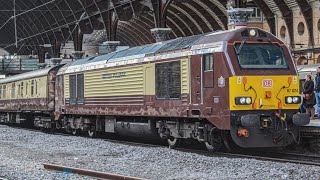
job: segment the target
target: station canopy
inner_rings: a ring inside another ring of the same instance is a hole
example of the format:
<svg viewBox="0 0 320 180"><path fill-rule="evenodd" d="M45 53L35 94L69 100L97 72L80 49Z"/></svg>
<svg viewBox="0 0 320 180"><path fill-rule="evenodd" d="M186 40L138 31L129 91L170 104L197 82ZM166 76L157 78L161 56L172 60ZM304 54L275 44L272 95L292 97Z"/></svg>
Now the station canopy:
<svg viewBox="0 0 320 180"><path fill-rule="evenodd" d="M54 54L68 42L74 41L76 49L82 49L77 43L85 43L81 35L92 34L93 36L92 44L97 44L107 41L120 41L122 45L133 47L154 43L156 39L149 29L158 28L171 28L172 32L169 36L170 39L206 33L219 30L226 30L228 21L226 8L227 0L114 0L0 0L0 47L11 53L26 54L31 54L32 51L41 49ZM290 37L293 36L293 16L292 9L299 7L306 21L306 26L312 36L312 10L309 5L315 0L235 0L237 6L249 6L258 7L263 13L272 33L276 32L275 21L276 14L280 12L284 18Z"/></svg>

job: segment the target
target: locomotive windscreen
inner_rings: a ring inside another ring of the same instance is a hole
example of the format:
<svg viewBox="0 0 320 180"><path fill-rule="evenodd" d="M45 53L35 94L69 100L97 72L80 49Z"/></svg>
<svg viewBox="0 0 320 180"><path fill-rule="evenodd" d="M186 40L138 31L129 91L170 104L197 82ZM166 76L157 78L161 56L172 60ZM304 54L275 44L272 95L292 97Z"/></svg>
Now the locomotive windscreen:
<svg viewBox="0 0 320 180"><path fill-rule="evenodd" d="M251 44L243 42L235 45L235 51L237 55L239 64L241 68L260 69L281 69L288 68L287 61L287 60L282 50L279 46L272 44Z"/></svg>

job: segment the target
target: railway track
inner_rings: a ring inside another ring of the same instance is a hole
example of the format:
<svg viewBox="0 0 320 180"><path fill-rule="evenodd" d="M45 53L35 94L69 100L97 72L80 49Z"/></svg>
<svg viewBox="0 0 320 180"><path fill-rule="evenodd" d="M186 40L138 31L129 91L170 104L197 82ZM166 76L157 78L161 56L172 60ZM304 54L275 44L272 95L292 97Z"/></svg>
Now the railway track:
<svg viewBox="0 0 320 180"><path fill-rule="evenodd" d="M194 149L186 148L178 148L174 149L176 150L184 152L195 153L211 157L219 157L240 158L245 158L276 162L293 163L298 164L309 165L320 166L320 156L294 153L267 151L263 151L244 153L239 153L219 152L211 153L205 150ZM131 142L127 141L111 140L105 140L105 141L130 145L149 147L164 147L160 145L152 145L144 143Z"/></svg>
<svg viewBox="0 0 320 180"><path fill-rule="evenodd" d="M211 153L205 150L190 148L176 148L175 150L184 152L195 153L210 157L217 157L240 158L245 158L261 160L266 161L280 162L289 163L308 165L320 166L320 155L312 155L293 153L284 152L270 151L259 151L253 152L239 153L219 152ZM122 140L108 139L101 139L108 142L123 144L136 146L151 147L164 147L164 145L156 144L152 144L141 142L135 142ZM19 129L21 129L40 132L42 130L40 130L24 128L18 127ZM69 136L73 136L73 135L61 133L53 133L56 135ZM17 128L16 126L12 128Z"/></svg>
<svg viewBox="0 0 320 180"><path fill-rule="evenodd" d="M91 176L91 177L107 179L118 180L143 180L142 178L134 177L127 176L110 173L103 172L90 170L86 169L77 168L64 166L53 164L43 164L43 165L45 169L58 171L70 173L87 176Z"/></svg>
<svg viewBox="0 0 320 180"><path fill-rule="evenodd" d="M175 150L181 151L184 152L195 153L203 155L210 157L218 157L239 158L246 158L267 161L279 162L290 163L308 165L320 166L320 156L294 153L267 151L252 152L246 153L238 153L222 152L218 152L212 153L205 150L194 149L186 148L176 148ZM151 144L133 142L114 140L105 140L105 141L130 145L149 147L164 147L160 145L149 145Z"/></svg>

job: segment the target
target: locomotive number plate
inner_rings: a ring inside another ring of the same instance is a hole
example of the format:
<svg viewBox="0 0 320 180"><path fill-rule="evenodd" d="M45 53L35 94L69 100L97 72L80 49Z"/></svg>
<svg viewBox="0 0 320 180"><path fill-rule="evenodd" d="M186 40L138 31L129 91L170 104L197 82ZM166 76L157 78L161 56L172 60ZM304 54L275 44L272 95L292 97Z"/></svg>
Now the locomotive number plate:
<svg viewBox="0 0 320 180"><path fill-rule="evenodd" d="M272 79L264 79L262 82L263 87L266 88L271 88L273 84L273 83Z"/></svg>

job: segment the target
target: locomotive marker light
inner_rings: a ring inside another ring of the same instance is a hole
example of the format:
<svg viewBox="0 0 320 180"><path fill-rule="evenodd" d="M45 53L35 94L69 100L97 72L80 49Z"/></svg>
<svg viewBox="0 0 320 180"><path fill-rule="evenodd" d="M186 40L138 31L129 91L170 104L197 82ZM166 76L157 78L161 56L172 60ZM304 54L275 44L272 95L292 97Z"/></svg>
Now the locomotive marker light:
<svg viewBox="0 0 320 180"><path fill-rule="evenodd" d="M272 96L272 92L270 91L266 91L266 98L271 98ZM262 103L261 102L261 104L262 104Z"/></svg>
<svg viewBox="0 0 320 180"><path fill-rule="evenodd" d="M252 102L252 98L250 97L236 97L235 100L236 105L250 105Z"/></svg>
<svg viewBox="0 0 320 180"><path fill-rule="evenodd" d="M285 97L286 103L287 104L300 104L301 102L301 97L299 96L287 96Z"/></svg>
<svg viewBox="0 0 320 180"><path fill-rule="evenodd" d="M293 97L293 103L298 104L296 103L300 103L300 97Z"/></svg>
<svg viewBox="0 0 320 180"><path fill-rule="evenodd" d="M250 36L252 36L252 37L256 36L256 31L253 29L252 28L249 32Z"/></svg>
<svg viewBox="0 0 320 180"><path fill-rule="evenodd" d="M251 104L252 101L251 98L247 97L249 98L246 98L246 102L247 104Z"/></svg>
<svg viewBox="0 0 320 180"><path fill-rule="evenodd" d="M242 80L243 84L246 84L247 82L247 77L243 77Z"/></svg>

